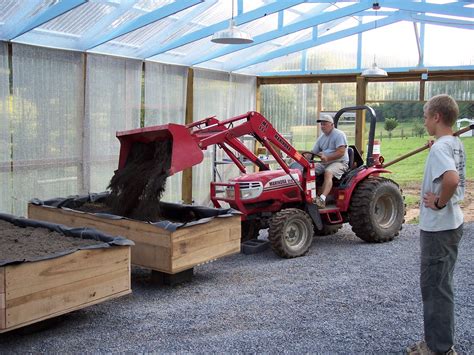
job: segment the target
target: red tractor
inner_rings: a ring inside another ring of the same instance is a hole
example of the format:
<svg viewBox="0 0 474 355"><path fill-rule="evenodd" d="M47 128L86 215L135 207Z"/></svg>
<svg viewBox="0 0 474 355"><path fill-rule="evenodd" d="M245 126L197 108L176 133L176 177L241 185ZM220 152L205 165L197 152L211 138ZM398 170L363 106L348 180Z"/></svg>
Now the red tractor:
<svg viewBox="0 0 474 355"><path fill-rule="evenodd" d="M343 223L349 222L357 236L367 242L386 242L398 235L404 221L405 209L404 199L399 187L395 182L379 175L390 172L382 168L382 162L373 153L376 118L374 110L367 106L357 106L342 109L335 114L334 121L336 128L339 119L344 112L365 109L370 119L370 126L367 156L365 164L355 145L349 147L350 169L340 180L334 181L333 188L326 200L326 208L320 209L313 203L318 188L322 182L315 174L315 162L307 159L292 146L283 136L278 133L267 119L257 112L249 112L243 115L220 121L213 116L186 126L171 124L116 133L121 145L119 169L125 165L128 154L134 142L146 143L158 140L172 140L170 175L200 163L203 158L202 150L212 145L220 147L241 171L241 175L225 183L211 182L211 200L215 207L221 207L221 203L225 202L242 213L242 240L256 238L260 229L269 227L268 238L275 253L284 258L298 257L307 253L315 235L325 235L334 233L341 228ZM273 170L238 139L245 135L251 135L265 147L279 167ZM252 162L258 171L249 173L245 168ZM294 167L287 160L297 163L298 168Z"/></svg>

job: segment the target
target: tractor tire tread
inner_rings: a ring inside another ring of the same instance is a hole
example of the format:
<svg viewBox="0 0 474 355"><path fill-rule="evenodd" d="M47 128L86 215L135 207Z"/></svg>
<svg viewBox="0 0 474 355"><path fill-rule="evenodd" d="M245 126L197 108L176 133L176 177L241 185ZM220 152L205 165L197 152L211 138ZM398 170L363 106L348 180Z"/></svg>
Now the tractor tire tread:
<svg viewBox="0 0 474 355"><path fill-rule="evenodd" d="M379 235L373 225L368 209L367 201L372 201L377 190L378 189L385 185L391 185L396 187L399 191L402 197L403 203L403 217L406 212L406 207L402 191L397 183L390 179L372 176L361 182L354 192L349 210L349 222L351 225L353 232L361 239L367 242L379 243L391 241L394 237L399 235L399 232L402 228L405 219L403 219L398 230L390 235Z"/></svg>
<svg viewBox="0 0 474 355"><path fill-rule="evenodd" d="M309 247L303 252L297 255L294 255L287 252L283 244L283 240L282 236L284 233L284 227L287 220L296 213L304 212L296 208L289 208L278 212L273 216L271 220L269 225L268 238L271 247L274 252L280 257L288 259L306 255L309 251ZM303 218L307 219L307 223L312 225L312 221L310 217L305 214Z"/></svg>

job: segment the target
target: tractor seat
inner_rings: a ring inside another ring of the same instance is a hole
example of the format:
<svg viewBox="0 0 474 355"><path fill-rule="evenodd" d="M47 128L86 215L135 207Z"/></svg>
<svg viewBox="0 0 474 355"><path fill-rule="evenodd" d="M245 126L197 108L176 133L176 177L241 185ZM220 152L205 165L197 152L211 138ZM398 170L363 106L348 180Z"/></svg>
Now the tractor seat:
<svg viewBox="0 0 474 355"><path fill-rule="evenodd" d="M349 160L348 164L349 170L352 170L354 167L354 150L353 148L349 146L347 149Z"/></svg>

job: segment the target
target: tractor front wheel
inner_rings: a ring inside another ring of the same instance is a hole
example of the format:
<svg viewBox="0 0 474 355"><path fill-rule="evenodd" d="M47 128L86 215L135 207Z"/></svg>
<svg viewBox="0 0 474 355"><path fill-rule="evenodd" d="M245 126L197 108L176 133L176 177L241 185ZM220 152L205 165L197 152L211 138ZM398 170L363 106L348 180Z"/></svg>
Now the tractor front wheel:
<svg viewBox="0 0 474 355"><path fill-rule="evenodd" d="M352 196L349 211L349 221L355 234L361 239L368 242L384 242L391 241L394 237L398 235L404 221L405 209L404 199L401 191L398 185L393 181L389 179L378 177L369 177L357 186Z"/></svg>
<svg viewBox="0 0 474 355"><path fill-rule="evenodd" d="M270 221L268 234L268 238L271 246L274 252L281 257L286 258L292 258L301 256L307 253L313 241L314 229L312 221L309 215L305 212L299 209L293 208L288 208L276 213L275 214Z"/></svg>

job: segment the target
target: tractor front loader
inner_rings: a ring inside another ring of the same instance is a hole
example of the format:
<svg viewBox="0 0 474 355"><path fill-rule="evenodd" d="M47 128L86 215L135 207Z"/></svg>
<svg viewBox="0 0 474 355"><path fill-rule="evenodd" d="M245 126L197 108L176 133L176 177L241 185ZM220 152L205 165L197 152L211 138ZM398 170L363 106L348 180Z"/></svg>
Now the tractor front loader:
<svg viewBox="0 0 474 355"><path fill-rule="evenodd" d="M365 164L355 146L348 147L351 159L350 169L340 180L335 182L324 209L320 209L313 203L318 187L321 183L315 174L315 162L305 158L258 112L251 112L232 118L220 121L213 116L186 126L174 124L151 127L116 133L121 143L119 169L123 168L133 145L165 140L172 142L171 160L168 176L200 163L203 159L202 150L215 144L224 151L242 174L226 182L211 182L211 200L215 207L221 207L221 203L225 202L242 213L242 240L257 238L260 228L269 228L268 238L274 251L280 256L286 258L298 257L307 253L315 235L334 234L344 223L349 222L358 237L369 242L384 242L392 240L399 232L404 221L405 207L401 191L396 183L379 175L390 172L383 168L381 162L372 155L376 120L374 110L366 105L341 109L334 117L335 125L345 111L366 110L371 121L367 156ZM238 139L245 135L252 135L272 156L278 165L276 170L256 155ZM251 161L259 171L249 173L246 168ZM288 160L298 163L298 169L289 164ZM241 156L248 160L243 164Z"/></svg>

